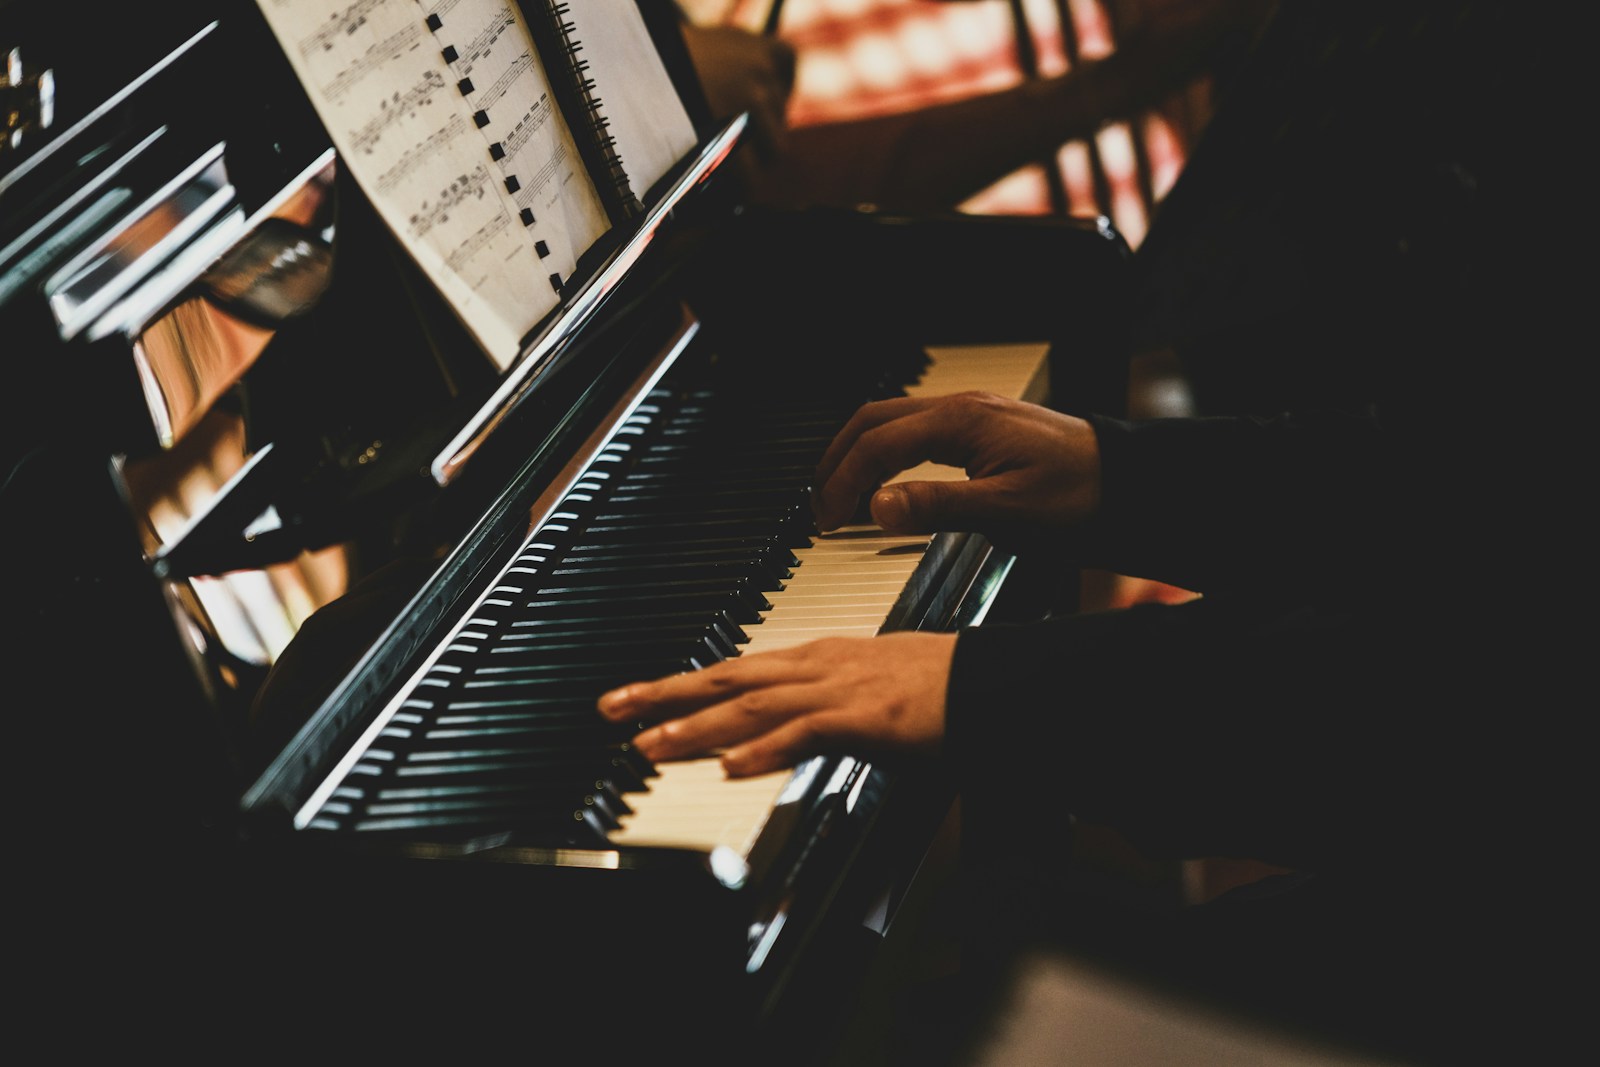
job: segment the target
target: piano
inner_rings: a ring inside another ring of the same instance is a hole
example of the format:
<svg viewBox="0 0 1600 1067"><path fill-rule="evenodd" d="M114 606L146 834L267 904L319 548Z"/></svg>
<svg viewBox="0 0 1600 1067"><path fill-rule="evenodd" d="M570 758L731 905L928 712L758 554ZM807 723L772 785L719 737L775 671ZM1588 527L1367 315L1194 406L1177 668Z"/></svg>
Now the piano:
<svg viewBox="0 0 1600 1067"><path fill-rule="evenodd" d="M650 766L592 708L609 686L827 634L961 626L1072 607L1071 564L1015 559L970 533L890 538L867 521L821 538L807 514L809 476L830 436L862 401L907 392L988 387L1072 408L1115 408L1127 378L1116 321L1128 249L1105 221L766 209L745 199L736 167L743 121L710 116L669 21L651 25L701 140L594 256L508 370L495 370L407 256L351 178L252 3L171 3L152 13L6 3L7 135L0 156L0 341L5 367L0 543L4 548L13 765L6 827L25 930L16 946L38 1018L231 1019L226 1042L265 1041L338 1020L368 1042L514 1035L529 1046L575 1031L601 1052L625 1047L803 1060L865 996L859 983L956 799L932 770L839 754L754 782L726 783L708 762Z"/></svg>

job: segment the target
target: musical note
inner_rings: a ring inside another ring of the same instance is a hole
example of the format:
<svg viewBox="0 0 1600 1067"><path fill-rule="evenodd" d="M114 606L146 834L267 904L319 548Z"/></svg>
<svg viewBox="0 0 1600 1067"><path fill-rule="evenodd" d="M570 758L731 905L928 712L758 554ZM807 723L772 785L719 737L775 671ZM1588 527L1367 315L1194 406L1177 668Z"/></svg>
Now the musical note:
<svg viewBox="0 0 1600 1067"><path fill-rule="evenodd" d="M533 57L528 52L523 52L487 87L474 93L473 102L476 107L487 110L492 107L506 95L518 78L533 69Z"/></svg>
<svg viewBox="0 0 1600 1067"><path fill-rule="evenodd" d="M541 98L540 105L522 116L509 130L499 133L499 143L504 151L507 159L515 160L521 150L549 119L551 111L547 101Z"/></svg>
<svg viewBox="0 0 1600 1067"><path fill-rule="evenodd" d="M331 14L326 22L313 34L301 43L302 51L331 51L341 37L350 36L367 23L369 15L382 0L358 0L343 10Z"/></svg>
<svg viewBox="0 0 1600 1067"><path fill-rule="evenodd" d="M466 38L465 45L458 40L450 42L455 45L457 56L454 66L457 72L464 76L471 74L474 66L478 61L487 59L492 55L495 44L505 35L517 27L516 20L510 9L502 11L484 28ZM513 41L520 48L523 43L514 36Z"/></svg>
<svg viewBox="0 0 1600 1067"><path fill-rule="evenodd" d="M461 0L443 0L439 3L430 6L421 0L416 0L418 6L422 8L428 18L435 18L441 21L446 21L445 16L451 13Z"/></svg>
<svg viewBox="0 0 1600 1067"><path fill-rule="evenodd" d="M385 131L432 102L433 94L444 88L446 83L442 74L436 70L423 71L420 82L407 89L395 91L388 97L378 101L377 113L361 126L350 132L352 148L368 154L374 152Z"/></svg>
<svg viewBox="0 0 1600 1067"><path fill-rule="evenodd" d="M491 176L484 167L480 166L468 173L457 176L431 200L424 200L408 220L409 229L415 237L422 238L434 227L448 222L454 209L464 202L484 199Z"/></svg>
<svg viewBox="0 0 1600 1067"><path fill-rule="evenodd" d="M509 221L505 215L498 213L494 219L484 224L458 244L446 259L446 263L452 270L464 273L466 265L480 252L502 238Z"/></svg>
<svg viewBox="0 0 1600 1067"><path fill-rule="evenodd" d="M395 190L412 178L427 161L438 156L459 139L467 137L471 132L460 115L452 115L446 125L436 130L423 140L408 147L394 163L379 174L376 183L378 189L385 193Z"/></svg>
<svg viewBox="0 0 1600 1067"><path fill-rule="evenodd" d="M388 63L395 57L410 51L422 37L423 28L413 25L408 25L401 28L395 33L368 48L356 62L340 70L335 77L323 87L330 99L337 101L359 84L370 74L383 71Z"/></svg>

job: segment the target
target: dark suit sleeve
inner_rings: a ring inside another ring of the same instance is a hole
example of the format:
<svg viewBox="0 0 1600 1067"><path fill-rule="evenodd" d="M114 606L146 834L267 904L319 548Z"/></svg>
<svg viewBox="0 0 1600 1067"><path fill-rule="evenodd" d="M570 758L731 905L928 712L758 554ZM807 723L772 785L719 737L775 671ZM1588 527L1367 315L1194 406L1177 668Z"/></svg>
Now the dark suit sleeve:
<svg viewBox="0 0 1600 1067"><path fill-rule="evenodd" d="M981 626L960 634L948 693L946 755L962 788L981 807L1037 826L1040 841L1058 840L1069 816L1115 827L1154 856L1237 856L1308 869L1440 861L1472 847L1483 827L1471 812L1484 802L1481 761L1470 755L1492 749L1491 725L1426 690L1427 670L1404 660L1411 645L1395 637L1414 621L1401 609L1391 627L1308 606L1267 614L1203 598L1183 605L1143 604L1127 610L1070 616L1041 623Z"/></svg>
<svg viewBox="0 0 1600 1067"><path fill-rule="evenodd" d="M1238 593L1276 600L1287 590L1296 597L1341 596L1376 588L1395 552L1397 529L1393 520L1404 503L1395 481L1399 467L1386 453L1378 426L1372 418L1332 411L1270 418L1224 417L1130 421L1093 417L1103 465L1103 505L1087 551L1093 564L1114 572L1155 579L1197 592Z"/></svg>

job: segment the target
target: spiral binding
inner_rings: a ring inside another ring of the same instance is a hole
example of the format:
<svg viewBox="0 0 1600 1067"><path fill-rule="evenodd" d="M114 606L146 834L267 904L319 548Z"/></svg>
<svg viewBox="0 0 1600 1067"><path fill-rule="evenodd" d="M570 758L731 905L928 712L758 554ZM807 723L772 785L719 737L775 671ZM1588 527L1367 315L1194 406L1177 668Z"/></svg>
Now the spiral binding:
<svg viewBox="0 0 1600 1067"><path fill-rule="evenodd" d="M627 219L642 213L644 209L633 188L620 155L615 137L608 132L610 122L603 114L603 102L597 94L595 78L588 76L589 62L577 55L583 48L582 42L575 39L576 23L565 18L570 13L571 3L547 3L551 18L566 58L566 68L589 120L584 131L574 131L575 136L584 136L589 139L601 173L596 175L596 183L609 209Z"/></svg>

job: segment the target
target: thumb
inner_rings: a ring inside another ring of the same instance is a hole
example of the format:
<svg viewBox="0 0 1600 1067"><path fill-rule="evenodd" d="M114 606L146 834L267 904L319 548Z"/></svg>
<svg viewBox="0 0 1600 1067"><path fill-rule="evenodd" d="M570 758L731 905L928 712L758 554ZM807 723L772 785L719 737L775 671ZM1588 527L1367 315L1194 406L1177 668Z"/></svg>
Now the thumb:
<svg viewBox="0 0 1600 1067"><path fill-rule="evenodd" d="M871 497L870 510L874 522L888 532L907 533L975 529L969 522L982 515L985 510L975 498L981 495L970 481L910 481L882 487Z"/></svg>

